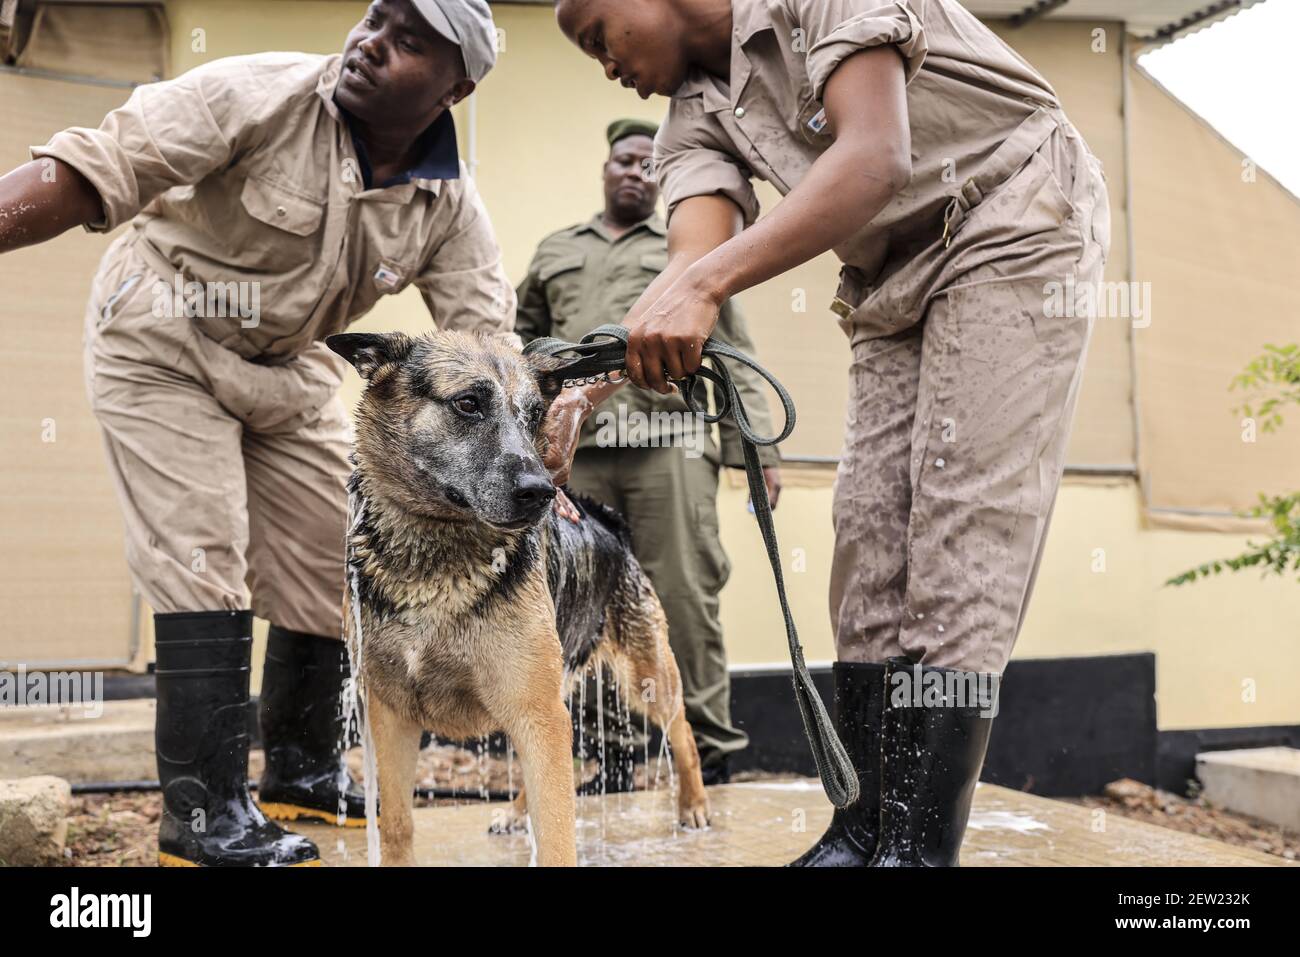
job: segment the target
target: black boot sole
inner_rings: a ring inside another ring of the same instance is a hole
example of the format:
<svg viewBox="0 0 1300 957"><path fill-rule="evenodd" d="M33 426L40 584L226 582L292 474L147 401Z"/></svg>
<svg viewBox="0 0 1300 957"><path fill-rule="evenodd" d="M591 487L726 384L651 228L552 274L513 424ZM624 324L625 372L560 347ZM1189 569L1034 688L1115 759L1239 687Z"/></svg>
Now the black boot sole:
<svg viewBox="0 0 1300 957"><path fill-rule="evenodd" d="M160 851L158 855L158 867L202 867L207 866L194 861L188 860L182 857ZM323 866L323 862L318 858L312 860L281 866L292 867L318 867Z"/></svg>

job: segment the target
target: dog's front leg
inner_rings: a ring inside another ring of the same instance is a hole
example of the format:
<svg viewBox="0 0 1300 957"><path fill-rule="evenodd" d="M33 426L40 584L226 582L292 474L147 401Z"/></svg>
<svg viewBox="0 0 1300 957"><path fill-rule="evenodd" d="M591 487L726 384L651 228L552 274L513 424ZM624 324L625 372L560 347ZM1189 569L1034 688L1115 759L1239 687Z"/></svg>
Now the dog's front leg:
<svg viewBox="0 0 1300 957"><path fill-rule="evenodd" d="M538 863L542 866L576 866L576 829L573 775L571 719L557 688L551 701L520 716L522 720L510 734L521 760L527 797L527 811L538 849Z"/></svg>
<svg viewBox="0 0 1300 957"><path fill-rule="evenodd" d="M560 643L553 626L538 628L537 621L553 622L554 616L548 597L543 597L535 609L522 606L532 620L518 640L517 654L496 668L485 702L498 725L511 737L522 764L528 815L537 846L538 863L543 866L572 866L576 864L575 802L573 776L571 719L563 698L563 663L559 653Z"/></svg>
<svg viewBox="0 0 1300 957"><path fill-rule="evenodd" d="M385 705L375 695L368 695L366 702L369 718L379 785L381 864L385 866L415 866L412 811L415 776L422 729Z"/></svg>

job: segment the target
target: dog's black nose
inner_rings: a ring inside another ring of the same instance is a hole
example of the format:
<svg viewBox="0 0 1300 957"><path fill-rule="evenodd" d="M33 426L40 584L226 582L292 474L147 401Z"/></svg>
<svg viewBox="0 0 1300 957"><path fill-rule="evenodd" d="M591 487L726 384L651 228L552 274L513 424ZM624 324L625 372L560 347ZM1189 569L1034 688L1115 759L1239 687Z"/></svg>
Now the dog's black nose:
<svg viewBox="0 0 1300 957"><path fill-rule="evenodd" d="M534 508L543 506L550 502L556 496L556 490L552 482L545 475L531 474L524 474L517 481L513 495L516 504L525 508Z"/></svg>

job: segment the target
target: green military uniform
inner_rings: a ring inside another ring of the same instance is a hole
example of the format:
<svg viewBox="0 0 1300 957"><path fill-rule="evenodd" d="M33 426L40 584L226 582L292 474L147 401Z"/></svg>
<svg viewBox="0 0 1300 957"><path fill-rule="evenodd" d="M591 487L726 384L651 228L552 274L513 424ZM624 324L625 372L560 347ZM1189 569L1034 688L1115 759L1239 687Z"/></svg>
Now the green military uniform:
<svg viewBox="0 0 1300 957"><path fill-rule="evenodd" d="M669 623L669 639L682 676L687 712L705 765L746 746L747 736L731 725L728 676L719 615L718 596L731 570L720 542L716 506L719 464L741 468L744 463L739 433L729 419L719 424L718 444L707 427L694 431L684 402L677 394L665 396L627 385L596 407L582 430L568 488L611 505L625 516L631 530L635 554L655 586ZM667 263L666 225L655 215L615 239L597 214L588 222L551 234L540 243L524 281L519 287L515 330L525 342L547 334L574 342L601 324L618 324ZM760 378L744 367L731 367L756 431L771 434L770 417ZM713 336L751 354L755 351L739 311L730 302L723 307ZM764 467L779 463L775 448L759 449Z"/></svg>

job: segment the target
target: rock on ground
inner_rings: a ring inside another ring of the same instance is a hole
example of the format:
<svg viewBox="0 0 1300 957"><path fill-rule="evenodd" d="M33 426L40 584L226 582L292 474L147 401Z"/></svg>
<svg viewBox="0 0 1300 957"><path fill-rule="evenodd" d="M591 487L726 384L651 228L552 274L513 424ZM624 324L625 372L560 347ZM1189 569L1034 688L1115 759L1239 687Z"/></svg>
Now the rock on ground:
<svg viewBox="0 0 1300 957"><path fill-rule="evenodd" d="M65 864L64 853L67 834L67 815L71 799L71 788L67 781L53 776L36 776L10 780L0 780L0 866L50 866Z"/></svg>

